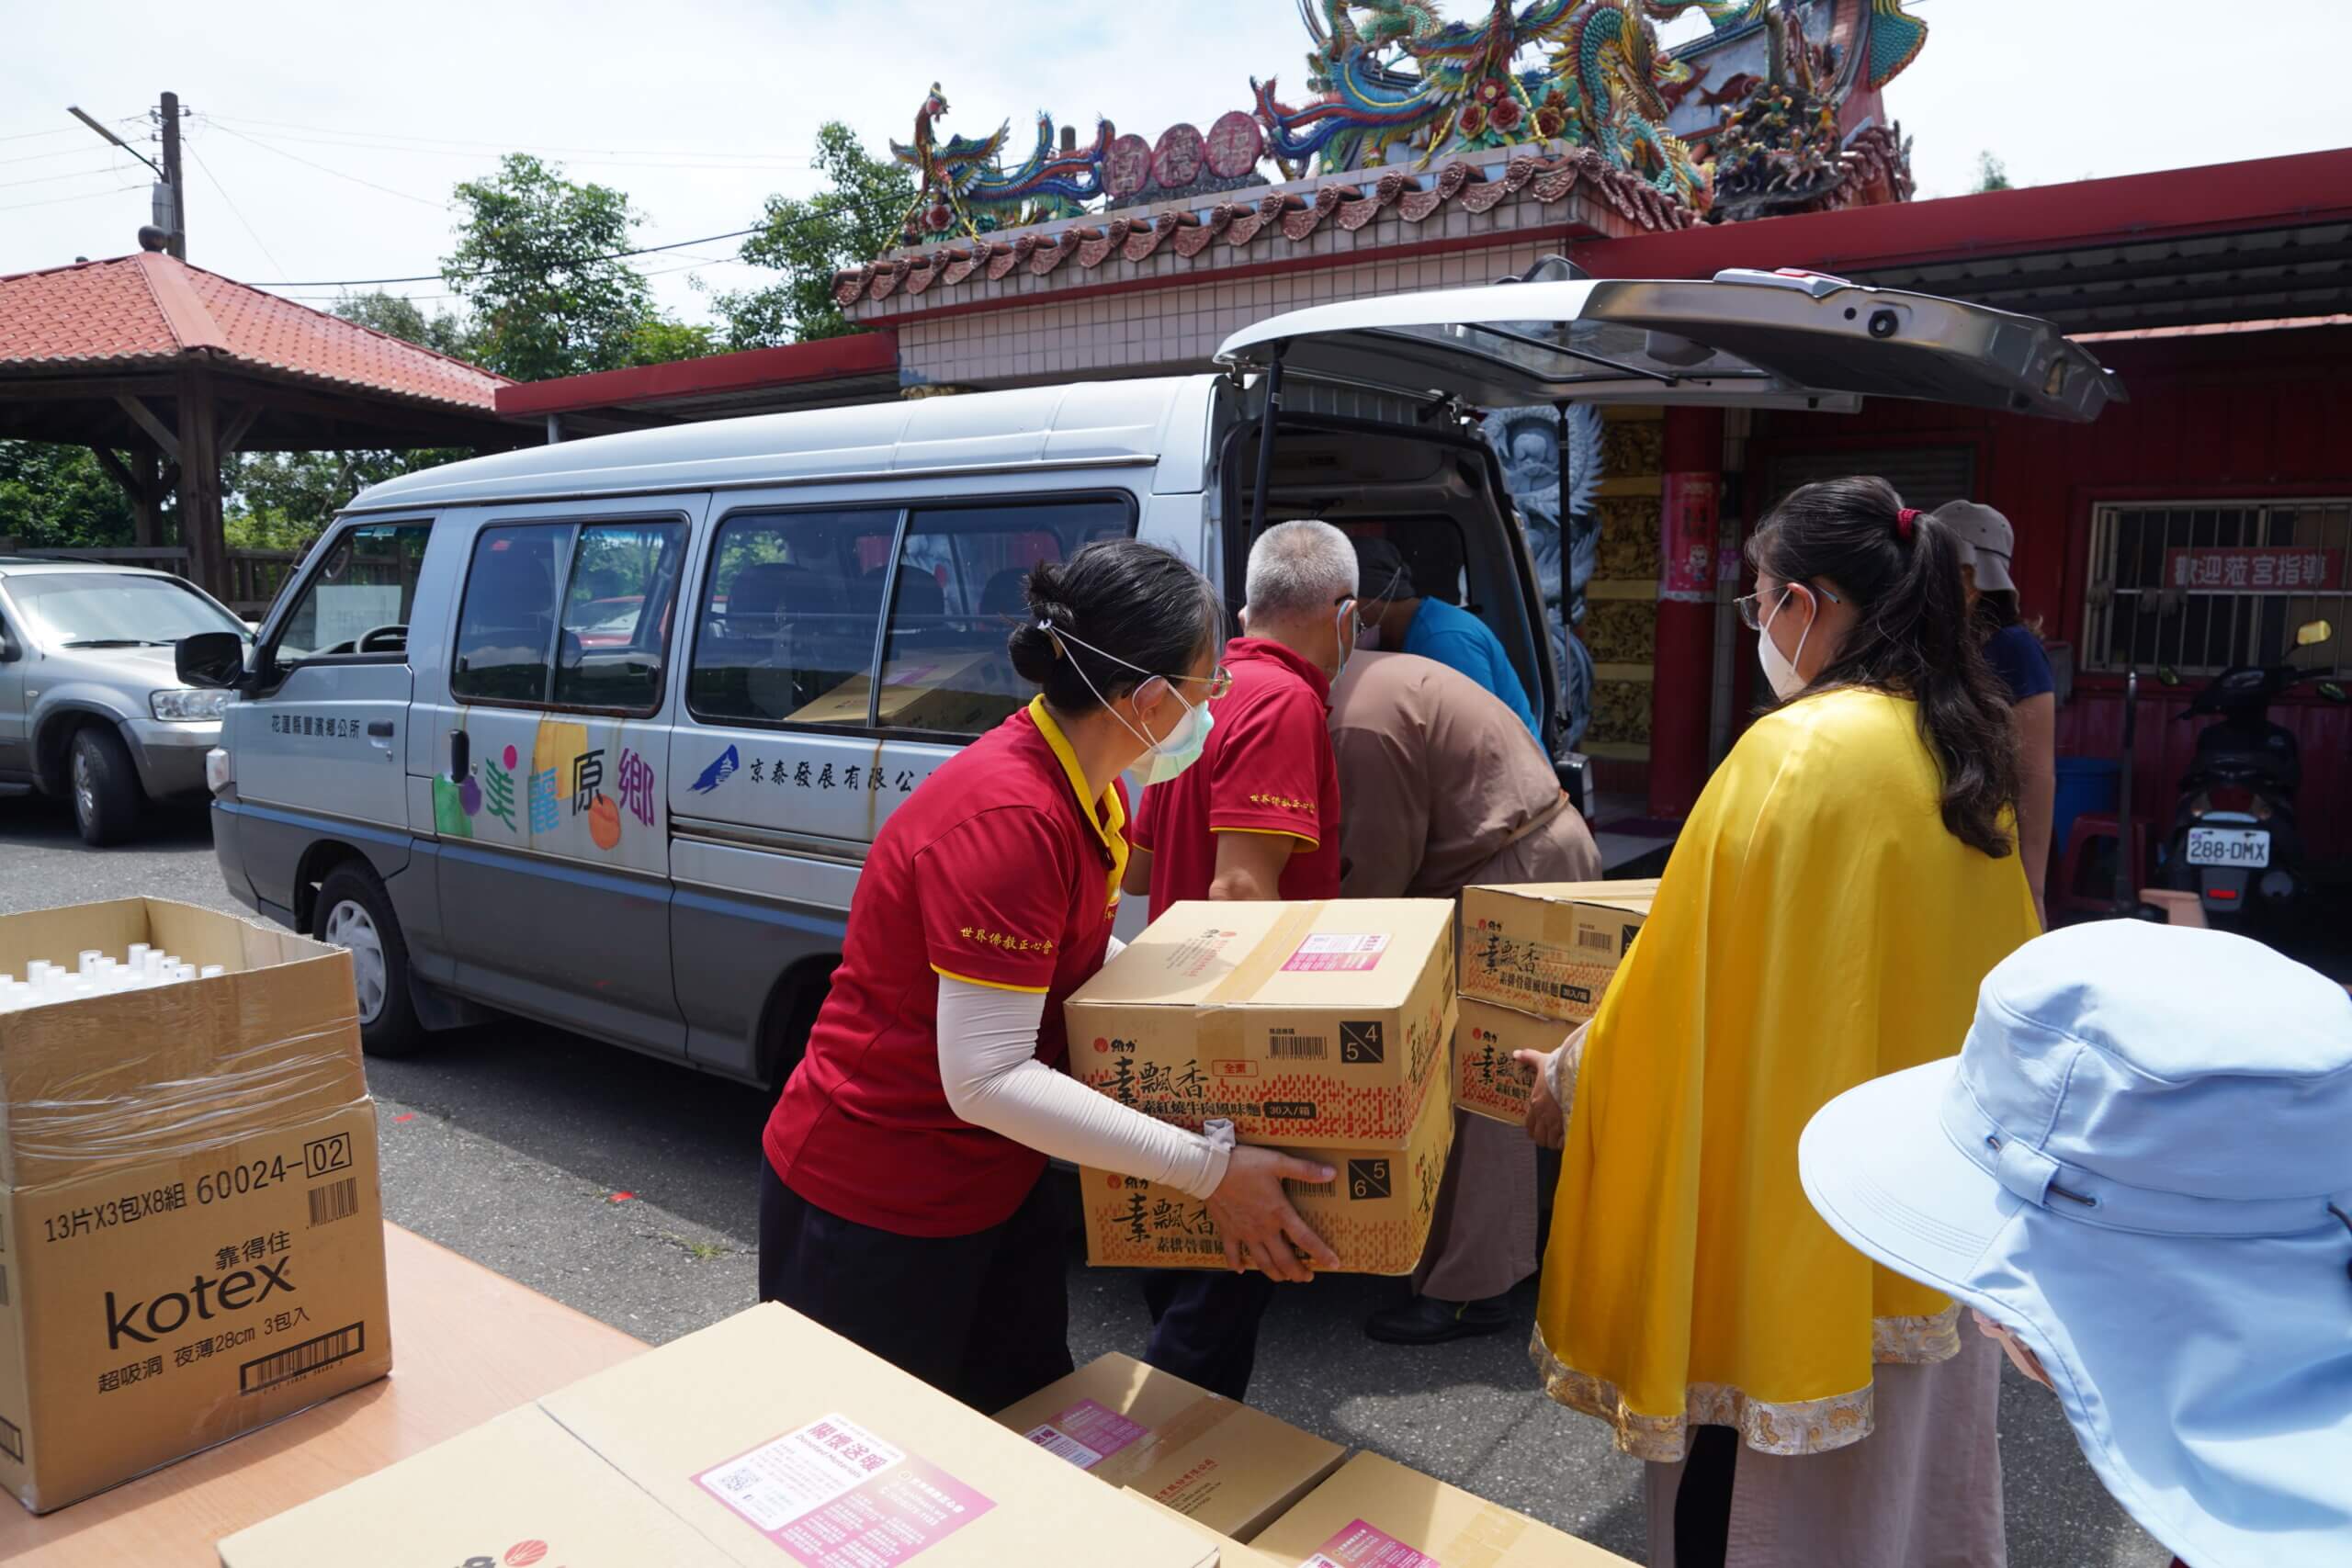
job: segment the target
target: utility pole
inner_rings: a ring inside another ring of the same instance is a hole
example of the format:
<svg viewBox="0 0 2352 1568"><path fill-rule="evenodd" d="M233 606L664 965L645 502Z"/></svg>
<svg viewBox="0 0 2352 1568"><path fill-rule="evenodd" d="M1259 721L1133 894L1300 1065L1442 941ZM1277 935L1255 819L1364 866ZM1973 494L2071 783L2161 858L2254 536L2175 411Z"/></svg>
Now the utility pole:
<svg viewBox="0 0 2352 1568"><path fill-rule="evenodd" d="M68 112L110 144L131 154L156 173L159 181L154 198L155 226L166 233L166 252L177 259L186 260L185 193L180 152L179 104L175 93L162 94L159 117L164 163L160 166L102 123L75 106L68 106Z"/></svg>
<svg viewBox="0 0 2352 1568"><path fill-rule="evenodd" d="M170 191L172 209L166 229L168 235L167 253L178 260L187 260L185 195L185 185L182 174L179 101L175 93L164 91L160 98L163 176Z"/></svg>

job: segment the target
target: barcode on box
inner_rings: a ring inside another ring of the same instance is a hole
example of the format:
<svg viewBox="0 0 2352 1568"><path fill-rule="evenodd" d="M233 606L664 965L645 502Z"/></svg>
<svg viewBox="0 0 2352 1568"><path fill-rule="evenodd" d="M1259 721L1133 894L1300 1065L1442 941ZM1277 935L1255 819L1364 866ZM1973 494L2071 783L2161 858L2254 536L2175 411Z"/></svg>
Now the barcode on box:
<svg viewBox="0 0 2352 1568"><path fill-rule="evenodd" d="M356 1323L243 1363L240 1369L240 1393L252 1394L362 1352L365 1347L364 1323Z"/></svg>
<svg viewBox="0 0 2352 1568"><path fill-rule="evenodd" d="M356 1178L348 1178L311 1189L308 1193L310 1226L315 1228L352 1216L358 1212L357 1186Z"/></svg>
<svg viewBox="0 0 2352 1568"><path fill-rule="evenodd" d="M1278 1031L1269 1034L1268 1055L1274 1059L1326 1059L1329 1054L1329 1037L1300 1034Z"/></svg>
<svg viewBox="0 0 2352 1568"><path fill-rule="evenodd" d="M1286 1179L1283 1183L1286 1190L1299 1197L1329 1198L1337 1196L1338 1185L1336 1177L1333 1180L1320 1183L1308 1183Z"/></svg>
<svg viewBox="0 0 2352 1568"><path fill-rule="evenodd" d="M1577 931L1578 946L1604 952L1614 952L1616 944L1616 937L1609 931L1589 928Z"/></svg>

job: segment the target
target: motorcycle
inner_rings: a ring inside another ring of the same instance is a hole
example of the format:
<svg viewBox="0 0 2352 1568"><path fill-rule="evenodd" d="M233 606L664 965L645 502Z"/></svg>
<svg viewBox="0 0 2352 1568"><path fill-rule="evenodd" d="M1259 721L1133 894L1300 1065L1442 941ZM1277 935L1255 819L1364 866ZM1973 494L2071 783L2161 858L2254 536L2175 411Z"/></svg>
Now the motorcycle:
<svg viewBox="0 0 2352 1568"><path fill-rule="evenodd" d="M2268 706L2291 688L2319 673L2287 661L2267 666L2239 666L2225 671L2195 696L2180 719L2217 718L2198 734L2194 754L2178 784L2179 795L2165 854L2166 882L2173 889L2196 892L2209 924L2233 927L2260 913L2283 913L2305 890L2304 846L2297 819L2296 798L2301 780L2300 750L2294 733L2268 719ZM2298 628L2293 641L2298 649L2327 643L2335 634L2331 623L2315 620ZM2323 679L2314 689L2335 704L2352 700L2337 682ZM2178 676L2165 671L2160 679L2178 685Z"/></svg>

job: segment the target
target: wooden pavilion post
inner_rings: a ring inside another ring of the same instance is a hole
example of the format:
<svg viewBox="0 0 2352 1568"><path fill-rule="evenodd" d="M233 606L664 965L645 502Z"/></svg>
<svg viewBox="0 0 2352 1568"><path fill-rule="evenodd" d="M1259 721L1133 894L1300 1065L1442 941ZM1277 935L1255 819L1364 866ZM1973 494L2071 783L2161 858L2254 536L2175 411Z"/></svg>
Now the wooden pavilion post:
<svg viewBox="0 0 2352 1568"><path fill-rule="evenodd" d="M185 373L177 394L179 479L179 519L182 539L189 553L189 577L216 598L227 599L229 589L220 475L219 412L210 378L199 370Z"/></svg>

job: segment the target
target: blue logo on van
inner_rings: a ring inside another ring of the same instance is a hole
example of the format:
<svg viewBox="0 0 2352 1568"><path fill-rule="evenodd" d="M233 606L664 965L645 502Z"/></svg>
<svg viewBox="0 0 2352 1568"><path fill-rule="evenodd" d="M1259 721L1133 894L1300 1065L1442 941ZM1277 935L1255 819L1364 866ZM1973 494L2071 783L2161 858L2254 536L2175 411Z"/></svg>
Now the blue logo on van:
<svg viewBox="0 0 2352 1568"><path fill-rule="evenodd" d="M731 744L702 772L690 787L693 793L711 793L737 772L740 766L738 749Z"/></svg>

